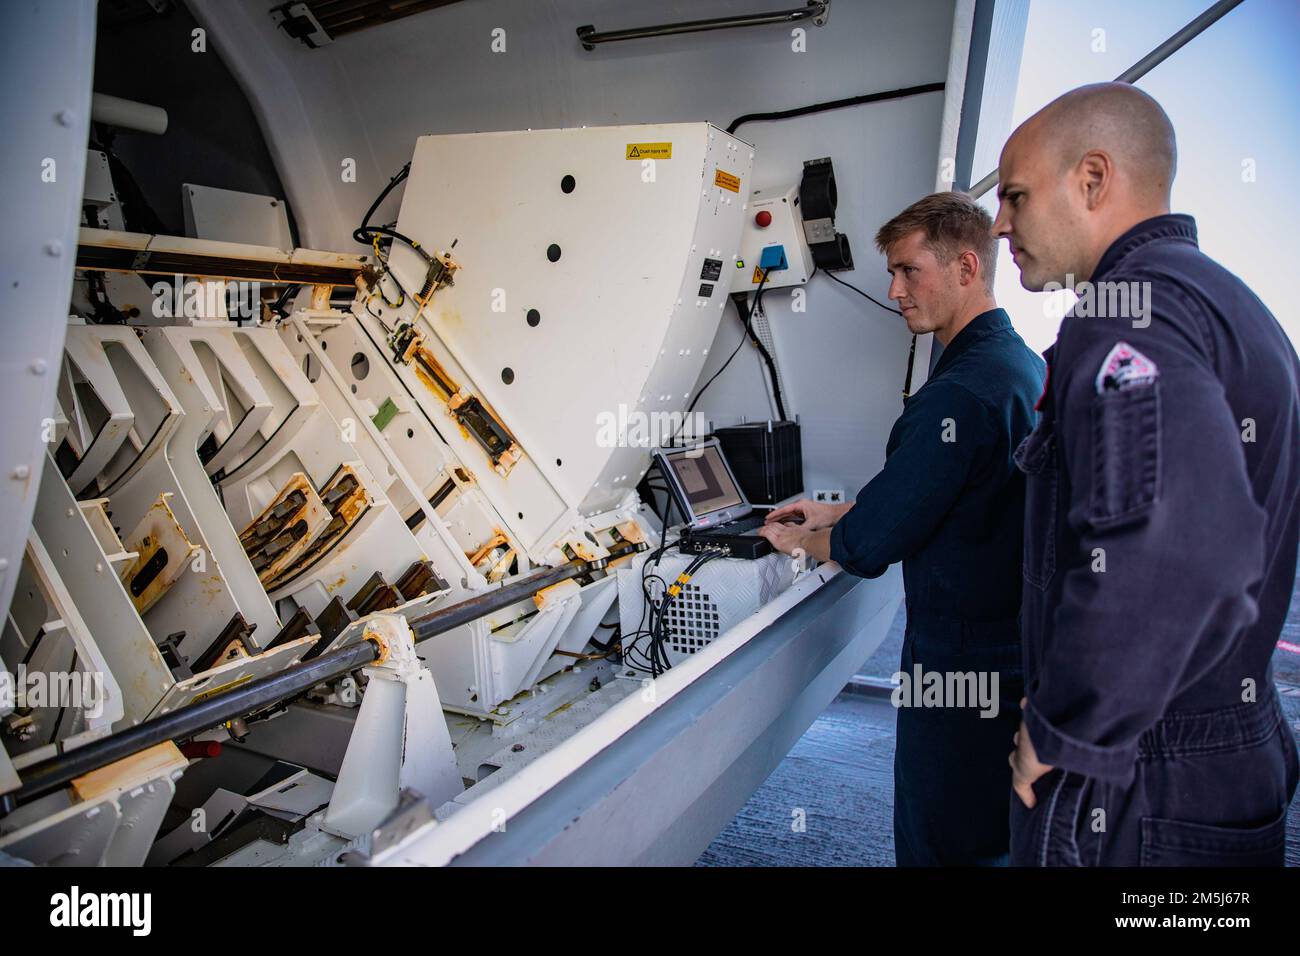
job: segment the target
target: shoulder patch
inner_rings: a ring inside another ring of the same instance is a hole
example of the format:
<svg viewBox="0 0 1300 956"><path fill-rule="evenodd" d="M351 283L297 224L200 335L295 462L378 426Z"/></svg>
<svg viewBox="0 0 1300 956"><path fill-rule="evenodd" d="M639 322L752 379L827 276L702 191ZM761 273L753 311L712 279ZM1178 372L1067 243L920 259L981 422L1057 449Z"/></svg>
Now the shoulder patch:
<svg viewBox="0 0 1300 956"><path fill-rule="evenodd" d="M1096 392L1100 394L1106 391L1116 391L1153 384L1159 374L1158 368L1154 362L1127 343L1121 341L1116 344L1107 355L1097 373L1095 381Z"/></svg>

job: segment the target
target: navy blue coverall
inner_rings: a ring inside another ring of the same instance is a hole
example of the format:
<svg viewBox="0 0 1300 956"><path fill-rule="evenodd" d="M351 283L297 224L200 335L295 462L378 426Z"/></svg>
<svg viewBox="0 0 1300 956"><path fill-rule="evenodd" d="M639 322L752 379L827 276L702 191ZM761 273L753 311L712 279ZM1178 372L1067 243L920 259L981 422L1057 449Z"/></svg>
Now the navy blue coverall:
<svg viewBox="0 0 1300 956"><path fill-rule="evenodd" d="M1012 863L1019 865L1281 865L1284 859L1285 813L1298 780L1295 742L1273 692L1271 661L1295 583L1300 507L1300 364L1280 325L1243 282L1199 251L1192 217L1166 214L1140 223L1111 244L1095 271L1093 304L1068 314L1048 355L1049 377L1038 426L1015 455L1027 477L1023 617L1028 705L1023 718L1040 761L1056 768L1036 781L1033 811L1012 796ZM1118 291L1150 296L1143 314L1097 315L1099 301L1121 302Z"/></svg>
<svg viewBox="0 0 1300 956"><path fill-rule="evenodd" d="M1044 365L1015 332L1005 311L995 308L976 317L949 342L928 381L909 398L888 439L886 463L831 531L831 557L850 573L872 578L895 562L902 561L908 615L900 671L911 680L918 664L924 673L984 675L988 691L996 674L998 697L995 707L903 706L898 709L894 804L896 860L899 865L971 864L994 861L1008 852L1009 742L1020 722L1018 702L1023 693L1018 623L1024 484L1012 458L1016 447L1034 426L1034 403L1043 390Z"/></svg>

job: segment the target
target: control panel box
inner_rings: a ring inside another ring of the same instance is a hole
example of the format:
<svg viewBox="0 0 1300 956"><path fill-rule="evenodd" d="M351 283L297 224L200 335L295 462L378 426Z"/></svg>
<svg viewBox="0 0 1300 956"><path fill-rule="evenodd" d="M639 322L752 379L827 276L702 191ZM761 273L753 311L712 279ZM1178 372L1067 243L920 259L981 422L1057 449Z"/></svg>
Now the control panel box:
<svg viewBox="0 0 1300 956"><path fill-rule="evenodd" d="M737 270L730 292L751 292L757 290L765 267L768 273L764 289L791 287L806 284L814 268L812 256L806 240L797 185L782 188L754 190L750 196L741 242L742 268Z"/></svg>

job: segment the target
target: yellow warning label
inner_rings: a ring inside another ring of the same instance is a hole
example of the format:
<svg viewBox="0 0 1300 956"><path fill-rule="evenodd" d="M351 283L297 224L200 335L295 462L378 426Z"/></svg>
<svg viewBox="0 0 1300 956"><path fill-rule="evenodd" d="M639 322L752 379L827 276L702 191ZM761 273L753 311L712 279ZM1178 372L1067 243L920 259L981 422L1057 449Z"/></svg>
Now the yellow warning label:
<svg viewBox="0 0 1300 956"><path fill-rule="evenodd" d="M753 273L752 284L757 284L762 281L762 267L756 266Z"/></svg>
<svg viewBox="0 0 1300 956"><path fill-rule="evenodd" d="M716 169L715 176L715 185L733 192L738 193L740 188L741 180L737 177L720 169Z"/></svg>
<svg viewBox="0 0 1300 956"><path fill-rule="evenodd" d="M672 159L672 142L652 142L650 143L628 143L626 149L626 159L630 160L651 159Z"/></svg>
<svg viewBox="0 0 1300 956"><path fill-rule="evenodd" d="M253 675L249 672L235 680L211 689L195 696L191 701L191 704L195 704L220 694L232 688L240 685L252 679Z"/></svg>

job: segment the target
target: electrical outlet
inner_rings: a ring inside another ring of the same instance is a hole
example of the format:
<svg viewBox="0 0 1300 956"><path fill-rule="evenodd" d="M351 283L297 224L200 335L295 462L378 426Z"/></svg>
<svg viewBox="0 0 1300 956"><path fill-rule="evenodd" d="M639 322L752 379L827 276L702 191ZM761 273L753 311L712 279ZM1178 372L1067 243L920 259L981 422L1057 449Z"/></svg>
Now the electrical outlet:
<svg viewBox="0 0 1300 956"><path fill-rule="evenodd" d="M844 502L844 491L841 489L823 489L814 491L813 500L817 502L838 504Z"/></svg>

